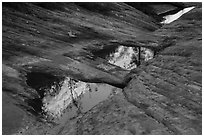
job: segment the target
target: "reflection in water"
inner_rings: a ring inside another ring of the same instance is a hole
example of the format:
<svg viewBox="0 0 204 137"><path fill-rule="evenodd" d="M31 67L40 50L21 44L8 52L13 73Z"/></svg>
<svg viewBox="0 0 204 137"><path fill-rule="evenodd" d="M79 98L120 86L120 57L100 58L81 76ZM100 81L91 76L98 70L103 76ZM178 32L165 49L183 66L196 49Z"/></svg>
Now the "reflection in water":
<svg viewBox="0 0 204 137"><path fill-rule="evenodd" d="M154 56L154 52L151 50L147 48L143 48L142 46L141 50L142 54L141 52L141 58L145 61L147 61L153 58Z"/></svg>
<svg viewBox="0 0 204 137"><path fill-rule="evenodd" d="M107 84L91 83L84 82L75 80L68 77L64 79L65 78L59 78L51 74L36 72L32 72L27 74L27 84L38 92L39 98L33 100L29 100L29 104L33 109L34 113L35 111L37 115L43 115L46 119L51 120L56 120L57 118L61 118L57 120L69 119L74 117L81 113L86 112L99 103L104 100L108 98L111 94L120 92L122 90ZM139 53L138 47L132 47L118 46L113 50L109 53L104 53L100 55L111 63L121 67L129 70L137 67L138 57L138 51ZM140 56L141 61L146 61L153 58L154 54L150 49L145 48L141 48L141 58Z"/></svg>
<svg viewBox="0 0 204 137"><path fill-rule="evenodd" d="M61 87L59 88L58 89L56 85L53 85L51 89L46 93L44 98L43 99L43 110L48 114L46 115L50 117L58 118L62 115L71 104L74 104L76 108L80 110L80 112L85 112L89 110L97 104L102 101L106 99L110 96L110 94L114 92L121 91L121 89L119 89L110 85L106 84L87 83L85 82L77 81L70 78L66 78L63 82L60 83ZM75 107L74 109L69 111L73 111L74 112L69 112L68 115L75 115L76 109Z"/></svg>
<svg viewBox="0 0 204 137"><path fill-rule="evenodd" d="M194 8L196 7L188 7L190 8L186 8L182 10L177 13L172 15L168 15L164 17L166 19L162 22L160 23L168 24L174 21L180 17L184 14L188 12Z"/></svg>
<svg viewBox="0 0 204 137"><path fill-rule="evenodd" d="M139 62L139 48L137 47L133 47L119 46L115 51L115 52L110 54L107 58L109 63L113 64L122 68L129 70L136 68ZM148 60L153 58L154 54L152 50L142 47L141 48L141 53L140 57L141 61L148 61Z"/></svg>
<svg viewBox="0 0 204 137"><path fill-rule="evenodd" d="M120 67L125 69L130 70L137 67L136 62L138 57L138 53L136 48L132 47L119 46L116 50L115 53L110 54L108 62L117 66L121 66Z"/></svg>
<svg viewBox="0 0 204 137"><path fill-rule="evenodd" d="M92 108L94 106L100 102L108 98L111 94L115 94L123 90L118 88L117 88L107 84L102 84L90 83L86 85L89 85L89 92L84 93L80 99L81 104L82 108L81 112L86 112Z"/></svg>

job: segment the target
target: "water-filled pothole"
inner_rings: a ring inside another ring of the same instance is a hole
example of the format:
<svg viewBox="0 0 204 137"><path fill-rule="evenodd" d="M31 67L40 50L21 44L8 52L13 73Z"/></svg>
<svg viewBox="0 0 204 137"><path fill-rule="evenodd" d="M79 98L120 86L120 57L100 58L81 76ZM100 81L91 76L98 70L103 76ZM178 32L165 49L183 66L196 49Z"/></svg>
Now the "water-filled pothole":
<svg viewBox="0 0 204 137"><path fill-rule="evenodd" d="M194 8L196 7L187 7L189 8L185 8L177 13L176 14L164 16L164 18L165 20L160 23L167 24L168 24L176 20L182 16L184 14L188 12Z"/></svg>
<svg viewBox="0 0 204 137"><path fill-rule="evenodd" d="M64 113L66 113L66 117L70 118L74 117L80 113L84 113L88 111L100 102L105 100L111 95L121 91L122 89L117 88L107 84L97 83L89 83L80 81L67 77L63 79L61 79L46 73L32 72L27 74L27 84L31 87L35 89L39 94L40 92L40 97L30 101L28 104L32 107L35 112L36 113L42 116L46 119L53 120L54 120L58 119L62 117Z"/></svg>
<svg viewBox="0 0 204 137"><path fill-rule="evenodd" d="M153 58L154 56L154 52L150 49L142 47L130 47L122 46L123 45L115 47L109 51L105 50L107 51L100 50L102 51L96 52L93 54L96 56L98 56L105 59L110 63L120 67L124 69L130 70L135 68L140 65L141 62L147 61Z"/></svg>
<svg viewBox="0 0 204 137"><path fill-rule="evenodd" d="M37 72L30 72L32 73L27 73L27 77L26 75L27 80L26 81L27 85L31 87L37 91L38 98L30 99L27 102L30 107L31 105L32 111L32 113L36 115L43 115L44 113L42 109L43 104L42 100L47 89L50 89L51 85L55 84L53 83L57 83L62 80L61 79L61 78L51 75L47 73Z"/></svg>

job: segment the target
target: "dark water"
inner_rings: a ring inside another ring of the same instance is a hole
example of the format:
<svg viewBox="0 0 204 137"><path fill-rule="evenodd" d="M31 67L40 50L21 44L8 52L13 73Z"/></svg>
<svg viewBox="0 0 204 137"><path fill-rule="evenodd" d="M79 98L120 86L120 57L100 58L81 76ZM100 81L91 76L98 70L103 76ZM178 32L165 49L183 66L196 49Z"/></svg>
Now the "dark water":
<svg viewBox="0 0 204 137"><path fill-rule="evenodd" d="M88 111L96 105L102 101L106 100L111 94L116 94L116 93L121 91L121 89L112 86L107 84L91 83L84 82L80 81L67 77L63 80L49 74L45 73L33 72L34 73L29 73L27 76L27 84L31 87L37 90L39 94L39 98L33 99L28 101L28 104L33 108L35 116L37 114L43 116L45 119L50 120L60 120L74 117L78 115L80 113L84 113Z"/></svg>
<svg viewBox="0 0 204 137"><path fill-rule="evenodd" d="M29 72L31 73L27 73L27 79L26 81L27 85L36 90L38 97L35 97L37 98L27 100L28 105L31 106L32 110L32 113L36 115L40 115L44 113L42 108L43 104L42 99L44 98L44 94L48 91L45 90L49 90L53 84L60 82L60 78L57 77L47 73L37 72Z"/></svg>

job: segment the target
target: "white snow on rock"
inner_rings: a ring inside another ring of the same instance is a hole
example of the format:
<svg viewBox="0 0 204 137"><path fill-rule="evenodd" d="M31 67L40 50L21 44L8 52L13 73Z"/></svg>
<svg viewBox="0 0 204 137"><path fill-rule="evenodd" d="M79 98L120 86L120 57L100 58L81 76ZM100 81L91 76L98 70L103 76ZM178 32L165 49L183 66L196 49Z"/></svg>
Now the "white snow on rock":
<svg viewBox="0 0 204 137"><path fill-rule="evenodd" d="M172 15L168 15L164 17L166 19L160 23L167 24L168 24L176 20L182 16L184 14L188 12L194 8L196 7L188 7L190 8L186 8L182 10L177 13Z"/></svg>

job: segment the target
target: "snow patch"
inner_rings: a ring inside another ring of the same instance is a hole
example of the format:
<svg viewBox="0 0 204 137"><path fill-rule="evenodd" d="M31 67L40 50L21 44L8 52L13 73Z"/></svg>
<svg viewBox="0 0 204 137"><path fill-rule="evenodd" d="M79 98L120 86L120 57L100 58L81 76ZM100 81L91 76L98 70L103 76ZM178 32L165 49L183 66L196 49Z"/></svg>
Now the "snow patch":
<svg viewBox="0 0 204 137"><path fill-rule="evenodd" d="M186 8L182 10L177 13L172 15L168 15L164 17L166 19L160 23L167 24L168 24L176 20L182 16L184 14L195 8L196 7L188 7L190 8Z"/></svg>

